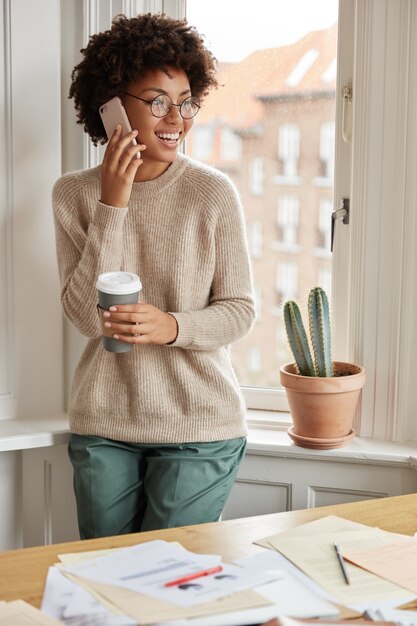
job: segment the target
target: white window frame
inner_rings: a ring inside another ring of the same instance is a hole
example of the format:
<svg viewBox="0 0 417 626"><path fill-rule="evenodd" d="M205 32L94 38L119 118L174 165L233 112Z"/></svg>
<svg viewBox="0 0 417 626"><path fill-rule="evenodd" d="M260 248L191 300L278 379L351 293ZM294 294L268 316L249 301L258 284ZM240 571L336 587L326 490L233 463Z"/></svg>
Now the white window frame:
<svg viewBox="0 0 417 626"><path fill-rule="evenodd" d="M415 309L417 302L415 271L417 260L417 222L415 214L415 200L417 192L417 121L415 113L417 102L417 48L414 34L417 28L417 5L411 0L369 0L356 3L355 28L356 46L353 79L354 105L353 109L351 205L354 209L351 222L349 277L350 313L348 322L347 345L351 356L364 363L368 373L368 380L363 392L362 409L358 426L360 435L399 442L417 439L416 410L417 406L412 375L417 339Z"/></svg>

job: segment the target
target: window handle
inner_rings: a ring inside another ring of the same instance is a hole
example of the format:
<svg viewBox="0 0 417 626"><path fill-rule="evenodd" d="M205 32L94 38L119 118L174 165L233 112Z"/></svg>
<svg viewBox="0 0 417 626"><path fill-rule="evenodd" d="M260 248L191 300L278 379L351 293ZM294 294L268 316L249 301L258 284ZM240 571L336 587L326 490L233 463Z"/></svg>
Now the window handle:
<svg viewBox="0 0 417 626"><path fill-rule="evenodd" d="M334 236L335 226L336 220L341 220L344 225L349 224L349 220L350 198L342 198L340 204L340 208L332 212L331 217L331 253L333 250Z"/></svg>

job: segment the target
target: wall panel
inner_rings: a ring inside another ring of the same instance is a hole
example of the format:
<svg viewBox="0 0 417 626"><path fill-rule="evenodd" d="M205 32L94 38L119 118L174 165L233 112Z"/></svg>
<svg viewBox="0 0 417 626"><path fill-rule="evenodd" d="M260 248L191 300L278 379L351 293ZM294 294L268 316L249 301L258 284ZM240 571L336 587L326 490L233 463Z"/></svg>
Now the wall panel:
<svg viewBox="0 0 417 626"><path fill-rule="evenodd" d="M223 520L250 516L255 514L255 510L257 515L286 511L291 509L291 484L268 482L256 480L242 479L238 479L233 488L232 492L223 512L222 517Z"/></svg>

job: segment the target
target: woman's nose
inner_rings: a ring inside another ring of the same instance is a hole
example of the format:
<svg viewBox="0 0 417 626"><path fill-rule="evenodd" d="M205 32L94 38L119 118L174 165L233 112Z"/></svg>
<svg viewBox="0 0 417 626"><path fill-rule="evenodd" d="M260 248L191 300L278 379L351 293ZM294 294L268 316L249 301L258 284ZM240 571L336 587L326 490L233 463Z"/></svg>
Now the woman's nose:
<svg viewBox="0 0 417 626"><path fill-rule="evenodd" d="M182 122L182 118L180 114L180 107L177 105L172 104L171 108L170 109L166 115L165 118L170 118L176 120L177 120L179 117Z"/></svg>

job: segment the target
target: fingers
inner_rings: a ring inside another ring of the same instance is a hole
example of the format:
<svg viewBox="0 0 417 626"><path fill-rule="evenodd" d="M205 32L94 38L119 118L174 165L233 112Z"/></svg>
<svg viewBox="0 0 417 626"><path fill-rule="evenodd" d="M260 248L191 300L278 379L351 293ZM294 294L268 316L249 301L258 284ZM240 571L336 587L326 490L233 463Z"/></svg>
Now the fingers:
<svg viewBox="0 0 417 626"><path fill-rule="evenodd" d="M114 132L107 146L103 160L104 165L108 164L110 167L112 166L122 174L126 172L128 166L133 165L137 169L141 161L140 157L142 151L146 149L145 144L137 144L135 138L139 132L135 129L121 137L121 128L119 125ZM134 145L132 145L132 141L135 141Z"/></svg>
<svg viewBox="0 0 417 626"><path fill-rule="evenodd" d="M145 145L136 143L137 130L132 131L121 137L121 126L119 125L114 132L106 148L102 164L101 189L101 202L110 206L123 207L128 206L133 183L137 170L143 162L140 156L142 151L146 149Z"/></svg>
<svg viewBox="0 0 417 626"><path fill-rule="evenodd" d="M120 170L123 174L127 173L134 174L138 168L143 162L141 158L141 150L144 150L146 147L142 145L136 145L130 147L125 150L119 160L119 164Z"/></svg>
<svg viewBox="0 0 417 626"><path fill-rule="evenodd" d="M111 336L116 339L124 341L128 343L153 343L151 335L147 331L144 324L132 324L130 325L113 325L111 329ZM109 332L109 329L106 331Z"/></svg>
<svg viewBox="0 0 417 626"><path fill-rule="evenodd" d="M117 312L109 311L103 314L105 318L111 318L108 320L112 323L129 323L133 324L146 322L150 313L143 311L138 311L129 311Z"/></svg>
<svg viewBox="0 0 417 626"><path fill-rule="evenodd" d="M108 143L108 148L112 151L119 151L119 157L124 149L133 141L136 143L135 137L137 136L139 130L135 129L133 130L123 136L122 135L122 129L121 125L118 125L112 135Z"/></svg>
<svg viewBox="0 0 417 626"><path fill-rule="evenodd" d="M145 323L131 322L128 323L124 321L117 322L105 320L104 326L107 330L111 328L113 333L117 333L127 335L143 334L150 331Z"/></svg>
<svg viewBox="0 0 417 626"><path fill-rule="evenodd" d="M145 304L137 304L135 305L120 305L111 309L117 308L117 311L106 311L103 315L105 321L104 325L106 333L111 332L113 337L129 343L149 343L161 345L174 342L178 333L178 329L176 319L171 314L163 312L156 307Z"/></svg>
<svg viewBox="0 0 417 626"><path fill-rule="evenodd" d="M104 326L107 332L113 333L114 338L118 339L120 334L120 339L129 342L135 342L139 335L149 334L150 330L145 322L149 316L146 305L133 304L135 305L120 305L117 307L111 307L110 311L103 312ZM117 308L117 312L113 310Z"/></svg>

